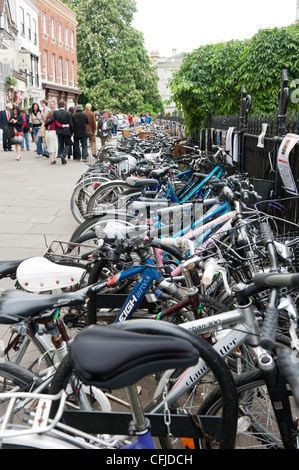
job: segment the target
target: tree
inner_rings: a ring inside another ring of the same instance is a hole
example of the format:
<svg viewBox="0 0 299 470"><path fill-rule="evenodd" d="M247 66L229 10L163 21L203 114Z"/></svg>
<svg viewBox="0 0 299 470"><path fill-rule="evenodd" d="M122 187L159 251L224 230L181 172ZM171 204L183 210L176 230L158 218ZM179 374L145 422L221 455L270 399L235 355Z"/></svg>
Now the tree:
<svg viewBox="0 0 299 470"><path fill-rule="evenodd" d="M299 24L286 27L260 30L250 39L202 46L186 56L179 71L172 78L169 82L172 92L171 101L175 102L178 109L184 113L188 131L192 130L199 125L199 121L202 125L212 110L215 115L227 115L239 112L240 97L242 85L246 85L246 89L252 98L252 113L268 114L276 112L278 107L278 95L283 68L287 69L291 91L293 82L298 91L299 68L298 50L299 46ZM299 106L295 103L290 102L290 109Z"/></svg>
<svg viewBox="0 0 299 470"><path fill-rule="evenodd" d="M80 102L91 102L94 107L101 110L105 108L126 113L131 112L135 113L144 112L148 109L158 112L162 110L163 106L157 85L158 78L145 48L143 35L131 26L136 7L136 0L83 0L65 0L64 3L76 12L78 24L77 32L78 70L78 83L83 92L80 98Z"/></svg>

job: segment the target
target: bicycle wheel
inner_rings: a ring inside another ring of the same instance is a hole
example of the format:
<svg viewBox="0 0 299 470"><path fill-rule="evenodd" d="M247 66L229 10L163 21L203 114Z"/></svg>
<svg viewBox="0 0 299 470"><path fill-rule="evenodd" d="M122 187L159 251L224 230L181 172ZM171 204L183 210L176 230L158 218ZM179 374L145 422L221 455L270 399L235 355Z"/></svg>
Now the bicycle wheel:
<svg viewBox="0 0 299 470"><path fill-rule="evenodd" d="M239 403L239 411L236 448L241 448L260 449L264 448L269 449L276 449L283 448L273 410L261 372L257 369L240 375L235 378L235 382L237 390ZM215 416L221 412L222 400L217 387L206 399L198 411L198 415L202 414L210 416ZM216 442L212 444L203 441L198 444L205 448L212 448L218 445ZM293 402L292 406L293 416L298 416L298 410Z"/></svg>
<svg viewBox="0 0 299 470"><path fill-rule="evenodd" d="M109 180L109 178L105 176L95 175L97 176L89 175L78 183L75 187L72 194L70 202L70 208L73 216L78 223L84 222L87 211L87 206L90 198L93 194L97 185L101 185Z"/></svg>
<svg viewBox="0 0 299 470"><path fill-rule="evenodd" d="M0 363L0 393L3 394L10 392L26 392L34 390L38 386L42 383L34 374L25 368L10 362L5 363ZM16 423L21 424L24 417L24 410L20 410L19 412L15 412L13 422ZM7 406L5 402L0 402L0 416L2 416L5 411Z"/></svg>
<svg viewBox="0 0 299 470"><path fill-rule="evenodd" d="M130 186L121 180L116 180L102 185L97 188L92 196L92 198L87 206L87 213L94 212L104 212L113 208L118 209L117 204L119 195L124 191L130 189Z"/></svg>

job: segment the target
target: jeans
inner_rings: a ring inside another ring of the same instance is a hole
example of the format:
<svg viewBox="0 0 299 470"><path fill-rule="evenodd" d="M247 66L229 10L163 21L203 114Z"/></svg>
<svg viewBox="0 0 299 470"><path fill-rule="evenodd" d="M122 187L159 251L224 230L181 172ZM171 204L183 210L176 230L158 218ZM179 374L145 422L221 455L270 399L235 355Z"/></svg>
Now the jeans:
<svg viewBox="0 0 299 470"><path fill-rule="evenodd" d="M117 135L117 131L118 127L117 125L113 125L112 132L112 133L115 137Z"/></svg>
<svg viewBox="0 0 299 470"><path fill-rule="evenodd" d="M87 137L85 136L83 137L74 137L74 160L80 160L82 156L82 160L88 159L87 158ZM81 142L82 152L81 154L80 144Z"/></svg>
<svg viewBox="0 0 299 470"><path fill-rule="evenodd" d="M40 135L39 137L40 131L40 127L32 127L32 130L36 140L37 150L37 155L42 155L43 153L42 145Z"/></svg>
<svg viewBox="0 0 299 470"><path fill-rule="evenodd" d="M24 137L23 141L21 145L21 149L23 149L24 151L25 145L25 141L26 143L26 147L28 151L30 149L29 134L31 133L27 132L25 132L23 133Z"/></svg>

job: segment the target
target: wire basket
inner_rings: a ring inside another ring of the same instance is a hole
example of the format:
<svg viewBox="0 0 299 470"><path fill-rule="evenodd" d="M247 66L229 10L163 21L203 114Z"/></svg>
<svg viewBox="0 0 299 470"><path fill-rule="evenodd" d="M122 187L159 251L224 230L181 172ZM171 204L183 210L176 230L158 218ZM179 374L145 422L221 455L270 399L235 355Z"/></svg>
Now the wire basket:
<svg viewBox="0 0 299 470"><path fill-rule="evenodd" d="M75 265L79 263L81 264L85 262L82 259L82 255L93 251L95 247L94 243L88 244L89 243L82 244L60 241L53 241L44 253L44 257L53 262L58 263L66 263Z"/></svg>

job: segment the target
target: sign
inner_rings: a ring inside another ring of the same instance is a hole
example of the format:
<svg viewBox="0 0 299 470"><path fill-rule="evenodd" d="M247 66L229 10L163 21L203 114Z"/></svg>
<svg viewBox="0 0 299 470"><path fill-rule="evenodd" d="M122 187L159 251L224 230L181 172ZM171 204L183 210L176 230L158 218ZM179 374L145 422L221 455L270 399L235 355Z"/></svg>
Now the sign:
<svg viewBox="0 0 299 470"><path fill-rule="evenodd" d="M298 193L296 185L289 162L289 156L291 151L299 140L299 135L293 134L287 134L282 142L278 152L277 161L277 166L285 189L289 194L297 195Z"/></svg>
<svg viewBox="0 0 299 470"><path fill-rule="evenodd" d="M31 55L29 52L25 51L19 51L17 55L18 66L18 70L31 70Z"/></svg>

